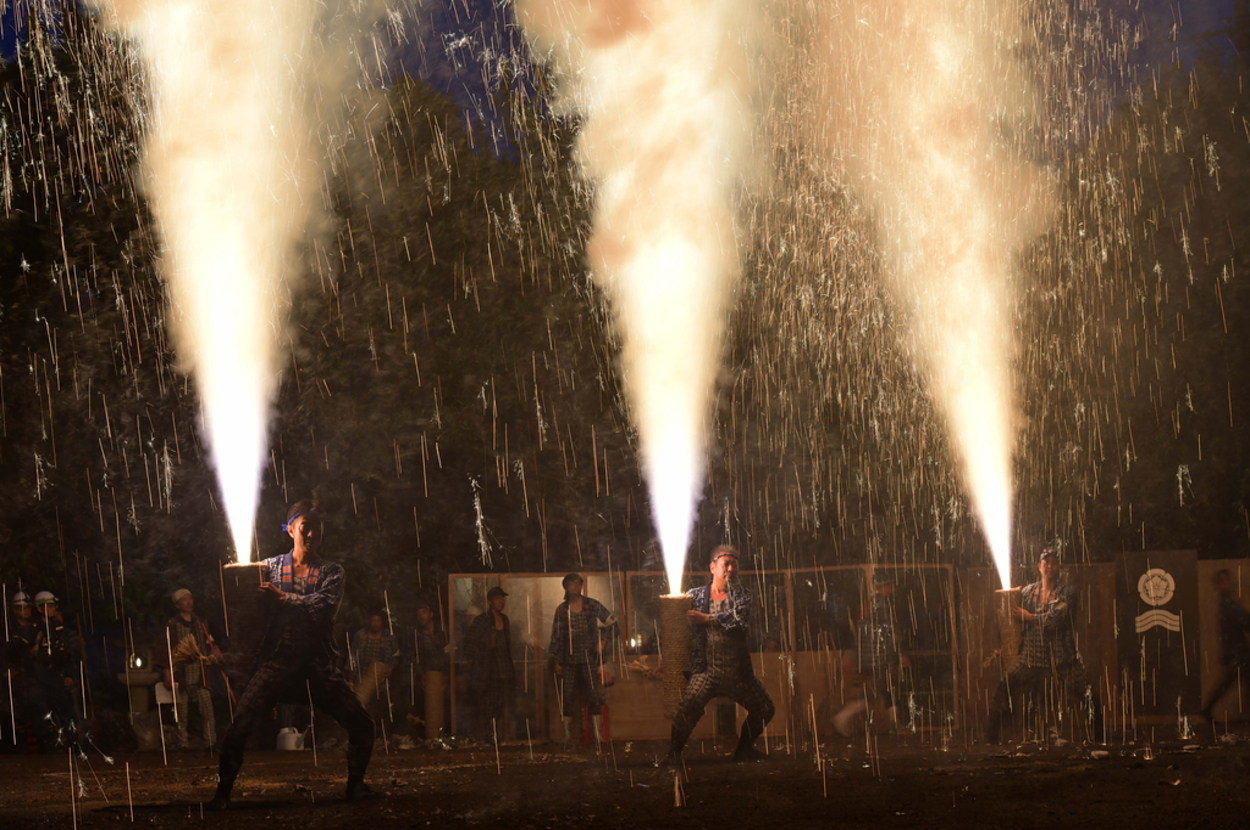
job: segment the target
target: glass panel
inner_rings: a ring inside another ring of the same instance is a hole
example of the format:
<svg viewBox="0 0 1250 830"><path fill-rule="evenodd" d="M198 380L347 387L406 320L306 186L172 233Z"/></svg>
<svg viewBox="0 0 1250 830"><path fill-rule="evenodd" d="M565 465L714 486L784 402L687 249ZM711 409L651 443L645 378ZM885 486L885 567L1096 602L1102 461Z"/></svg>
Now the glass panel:
<svg viewBox="0 0 1250 830"><path fill-rule="evenodd" d="M953 720L955 711L951 612L952 598L950 570L946 568L880 567L873 569L870 598L865 605L859 626L858 657L861 672L866 673L869 665L873 665L878 686L885 681L898 690L893 694L899 726L917 728L947 727ZM876 663L870 653L866 637L882 632L890 640L876 648Z"/></svg>
<svg viewBox="0 0 1250 830"><path fill-rule="evenodd" d="M490 724L481 722L476 705L484 690L473 683L467 656L466 643L472 622L487 611L486 593L501 583L498 576L477 576L456 577L450 578L452 653L453 657L452 718L455 734L462 736L470 735L480 738L487 738L490 732Z"/></svg>
<svg viewBox="0 0 1250 830"><path fill-rule="evenodd" d="M456 732L461 735L490 736L489 728L482 721L484 691L471 675L466 648L466 636L472 621L487 610L486 593L498 584L507 594L504 611L509 621L511 653L515 679L508 699L508 712L499 734L500 740L524 740L551 737L560 724L554 677L547 655L556 608L564 601L563 575L494 575L488 576L455 576L450 578L454 626L453 635L456 677L453 692ZM585 595L600 601L620 620L623 594L620 575L615 574L583 574ZM620 652L621 640L614 636L606 645L605 668L613 672L613 658Z"/></svg>
<svg viewBox="0 0 1250 830"><path fill-rule="evenodd" d="M794 641L798 651L848 650L854 648L856 623L865 598L865 572L861 566L816 570L795 570L792 575L795 626Z"/></svg>
<svg viewBox="0 0 1250 830"><path fill-rule="evenodd" d="M793 639L787 590L787 574L783 572L743 572L741 578L753 594L753 611L749 631L750 645L753 653L777 653L791 650Z"/></svg>
<svg viewBox="0 0 1250 830"><path fill-rule="evenodd" d="M508 592L506 611L511 621L513 662L517 673L514 699L507 727L501 738L505 740L525 740L527 735L536 736L539 731L542 697L543 655L547 642L547 633L544 621L548 618L547 608L561 596L558 577L519 577L510 575L503 578L503 588Z"/></svg>
<svg viewBox="0 0 1250 830"><path fill-rule="evenodd" d="M832 670L846 672L840 681L833 675L827 689L830 716L848 701L868 697L883 716L891 705L895 707L899 726L921 728L949 727L956 711L951 608L953 604L951 570L945 567L848 567L792 571L796 651L833 658Z"/></svg>

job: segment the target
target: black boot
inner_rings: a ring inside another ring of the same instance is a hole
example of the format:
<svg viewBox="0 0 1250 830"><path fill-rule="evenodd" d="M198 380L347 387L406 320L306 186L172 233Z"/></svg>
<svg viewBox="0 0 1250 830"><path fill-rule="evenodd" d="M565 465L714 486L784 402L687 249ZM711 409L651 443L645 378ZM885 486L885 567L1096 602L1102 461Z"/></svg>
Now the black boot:
<svg viewBox="0 0 1250 830"><path fill-rule="evenodd" d="M758 737L763 731L763 723L752 717L748 717L743 724L739 742L734 754L735 761L750 762L764 760L766 756L754 749L753 744Z"/></svg>
<svg viewBox="0 0 1250 830"><path fill-rule="evenodd" d="M669 751L665 759L657 763L657 766L663 767L669 769L679 769L683 767L681 756L682 750L686 741L686 737L679 734L675 725L671 730L670 745Z"/></svg>
<svg viewBox="0 0 1250 830"><path fill-rule="evenodd" d="M369 787L363 780L363 775L349 774L347 782L346 793L346 799L349 801L358 801L371 799L380 797L381 794Z"/></svg>
<svg viewBox="0 0 1250 830"><path fill-rule="evenodd" d="M987 726L985 736L985 742L989 745L997 745L1001 743L1000 728L1001 718L995 713L991 713Z"/></svg>
<svg viewBox="0 0 1250 830"><path fill-rule="evenodd" d="M232 784L219 783L215 794L212 800L204 805L204 809L212 811L221 811L229 808L231 801Z"/></svg>
<svg viewBox="0 0 1250 830"><path fill-rule="evenodd" d="M243 760L243 743L246 739L246 733L240 739L238 734L233 735L228 731L222 743L219 761L218 786L214 797L205 807L211 810L223 810L228 808L230 804L232 789L241 769Z"/></svg>

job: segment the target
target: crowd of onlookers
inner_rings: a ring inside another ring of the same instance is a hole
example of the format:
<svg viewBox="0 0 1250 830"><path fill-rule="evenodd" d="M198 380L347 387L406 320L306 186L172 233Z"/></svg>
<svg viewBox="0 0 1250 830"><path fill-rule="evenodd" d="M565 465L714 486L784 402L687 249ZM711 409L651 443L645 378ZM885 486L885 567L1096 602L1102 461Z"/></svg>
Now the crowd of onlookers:
<svg viewBox="0 0 1250 830"><path fill-rule="evenodd" d="M191 591L181 587L171 595L174 613L163 625L149 626L145 632L133 624L100 626L84 637L82 621L67 617L59 600L50 590L32 594L19 590L8 596L4 647L0 660L0 752L38 753L91 744L112 749L156 748L181 749L216 747L245 680L248 667L231 664L223 615L200 617ZM384 608L372 614L365 625L339 642L343 673L376 720L384 720L382 731L416 741L447 736L450 656L445 626L430 603L416 602L414 626L401 629ZM307 707L285 704L278 707L263 743L284 729L301 732L310 720Z"/></svg>
<svg viewBox="0 0 1250 830"><path fill-rule="evenodd" d="M163 624L98 626L64 615L58 597L45 590L32 595L20 590L8 597L5 648L0 660L6 688L0 686L0 752L37 753L91 745L106 749L217 749L251 669L232 660L224 614L200 616L192 591L181 587L170 595L173 613ZM379 727L378 737L414 745L428 740L505 739L523 669L514 664L513 624L504 612L508 594L498 586L485 593L484 612L477 606L460 620L456 645L456 689L451 688L452 650L441 608L420 600L410 605L413 619L401 625L385 606L371 613L363 627L338 635L340 669ZM572 573L564 578L565 613L554 621L550 655L567 738L575 711L586 705L596 717L603 698L601 664L619 627L609 611L595 600L580 597L584 578ZM298 745L311 720L311 707L282 702L259 732L261 745ZM458 693L457 736L451 736L451 696ZM579 612L584 605L594 621L588 631L582 614L568 615L569 600Z"/></svg>
<svg viewBox="0 0 1250 830"><path fill-rule="evenodd" d="M4 661L11 708L9 728L14 730L12 744L47 751L59 745L77 745L80 710L75 700L84 679L82 660L84 644L76 629L66 625L57 599L50 591L40 591L32 597L23 591L19 591L11 598Z"/></svg>

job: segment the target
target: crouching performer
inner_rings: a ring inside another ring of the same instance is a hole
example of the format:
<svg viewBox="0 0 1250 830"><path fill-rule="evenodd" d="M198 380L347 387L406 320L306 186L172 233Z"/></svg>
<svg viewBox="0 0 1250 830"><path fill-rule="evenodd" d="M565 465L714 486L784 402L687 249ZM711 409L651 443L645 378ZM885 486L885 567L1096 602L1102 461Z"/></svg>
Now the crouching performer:
<svg viewBox="0 0 1250 830"><path fill-rule="evenodd" d="M291 507L284 528L294 541L290 553L265 560L269 580L258 587L271 603L255 671L238 700L233 722L223 737L220 756L219 782L215 798L207 805L211 810L228 808L233 785L242 765L245 743L257 720L281 702L298 703L311 697L313 705L331 715L348 731L346 798L354 801L378 795L363 780L374 744L374 723L338 668L338 654L333 642L333 624L344 592L345 574L341 565L322 560L318 554L325 526L314 501L304 499Z"/></svg>
<svg viewBox="0 0 1250 830"><path fill-rule="evenodd" d="M681 751L703 714L707 703L716 697L727 697L748 711L734 758L740 761L759 760L762 756L752 746L775 713L774 704L754 672L747 643L747 628L752 608L752 593L737 579L738 557L736 548L722 544L712 551L710 562L711 583L690 589L694 607L686 613L692 627L691 657L687 672L689 681L673 721L669 754L664 763L668 766L680 766Z"/></svg>

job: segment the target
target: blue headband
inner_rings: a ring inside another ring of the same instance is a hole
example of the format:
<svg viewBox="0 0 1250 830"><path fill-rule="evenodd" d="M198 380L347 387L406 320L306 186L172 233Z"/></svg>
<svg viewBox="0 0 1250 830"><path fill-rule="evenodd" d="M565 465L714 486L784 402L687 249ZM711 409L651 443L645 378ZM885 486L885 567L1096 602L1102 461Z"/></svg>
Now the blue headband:
<svg viewBox="0 0 1250 830"><path fill-rule="evenodd" d="M281 527L282 531L287 532L289 529L291 523L302 514L300 513L296 513L287 520Z"/></svg>

